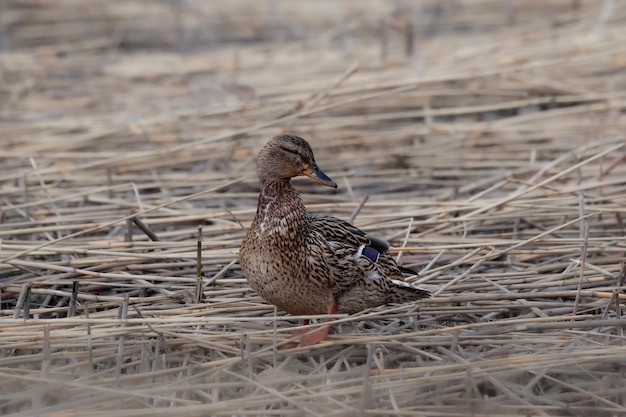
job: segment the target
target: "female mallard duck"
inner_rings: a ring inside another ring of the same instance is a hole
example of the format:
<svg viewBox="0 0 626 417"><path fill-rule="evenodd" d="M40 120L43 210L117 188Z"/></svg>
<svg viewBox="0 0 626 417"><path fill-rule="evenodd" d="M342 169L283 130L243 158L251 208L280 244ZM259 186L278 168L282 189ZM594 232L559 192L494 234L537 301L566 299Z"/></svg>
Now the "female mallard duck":
<svg viewBox="0 0 626 417"><path fill-rule="evenodd" d="M257 175L262 185L255 218L240 247L240 265L251 287L266 301L293 315L312 315L342 313L352 314L368 308L390 303L401 303L413 301L430 296L429 292L405 283L400 269L388 252L389 244L382 239L370 236L347 222L330 216L308 214L298 193L289 182L292 177L305 175L320 184L336 188L336 183L323 173L315 161L311 147L303 138L291 135L273 137L260 151L257 162ZM300 346L318 343L329 333L329 327L325 326L313 333L294 332L294 336L300 336Z"/></svg>

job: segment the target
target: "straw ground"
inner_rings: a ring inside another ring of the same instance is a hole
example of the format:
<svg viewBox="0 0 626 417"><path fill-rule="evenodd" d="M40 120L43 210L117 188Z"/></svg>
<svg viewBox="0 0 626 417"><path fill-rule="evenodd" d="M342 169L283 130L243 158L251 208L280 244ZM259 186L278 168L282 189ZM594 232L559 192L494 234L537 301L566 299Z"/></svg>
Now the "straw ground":
<svg viewBox="0 0 626 417"><path fill-rule="evenodd" d="M550 1L366 2L205 2L201 1L49 2L14 0L2 3L0 34L0 205L0 309L0 409L4 415L187 416L347 416L364 415L481 416L617 416L626 414L624 311L626 184L626 76L626 8L615 1ZM335 316L335 331L319 347L278 350L298 323L252 294L237 264L238 245L254 215L258 186L254 173L255 154L270 136L291 131L310 139L321 167L341 185L337 191L296 180L309 210L339 216L391 241L400 263L419 272L411 280L433 289L435 296L416 305L388 306L349 316ZM201 279L196 274L198 225L201 229Z"/></svg>

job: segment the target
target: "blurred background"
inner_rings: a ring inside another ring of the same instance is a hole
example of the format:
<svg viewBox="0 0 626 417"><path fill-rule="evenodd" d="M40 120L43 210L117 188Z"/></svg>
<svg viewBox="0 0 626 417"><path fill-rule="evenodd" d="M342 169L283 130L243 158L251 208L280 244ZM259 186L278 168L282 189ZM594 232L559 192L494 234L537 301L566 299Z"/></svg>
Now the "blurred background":
<svg viewBox="0 0 626 417"><path fill-rule="evenodd" d="M616 1L359 1L161 1L135 0L111 2L7 0L0 4L0 102L5 180L23 181L20 166L33 156L54 175L87 174L83 168L69 169L67 164L102 169L96 175L106 174L114 181L125 181L114 174L145 169L156 161L165 169L254 174L252 158L265 140L284 130L309 137L330 172L370 172L374 169L409 168L432 179L422 184L421 191L439 197L467 184L468 175L477 178L511 167L553 159L562 149L549 144L566 141L570 148L622 132L624 89L624 6ZM460 175L453 170L465 166L472 169ZM372 192L356 178L362 193ZM507 146L490 155L492 146ZM163 162L162 154L178 156Z"/></svg>

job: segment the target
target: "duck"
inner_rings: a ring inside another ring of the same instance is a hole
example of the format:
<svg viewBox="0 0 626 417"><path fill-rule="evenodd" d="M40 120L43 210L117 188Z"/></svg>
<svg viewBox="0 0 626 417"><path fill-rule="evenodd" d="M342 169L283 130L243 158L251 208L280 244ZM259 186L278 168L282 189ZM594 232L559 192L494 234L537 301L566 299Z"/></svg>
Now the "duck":
<svg viewBox="0 0 626 417"><path fill-rule="evenodd" d="M309 214L298 192L291 184L291 178L305 175L320 185L337 188L337 184L320 169L310 144L300 136L284 133L269 140L257 155L256 174L261 185L255 217L241 244L239 254L240 267L251 288L267 302L292 315L353 314L370 308L393 303L415 302L431 295L428 291L405 281L403 273L416 273L398 265L389 253L390 244L383 239L366 233L345 220L327 215ZM328 318L322 328L312 331L303 328L293 332L291 338L298 341L295 346L308 346L320 343L329 334ZM308 325L309 321L304 319L303 324Z"/></svg>

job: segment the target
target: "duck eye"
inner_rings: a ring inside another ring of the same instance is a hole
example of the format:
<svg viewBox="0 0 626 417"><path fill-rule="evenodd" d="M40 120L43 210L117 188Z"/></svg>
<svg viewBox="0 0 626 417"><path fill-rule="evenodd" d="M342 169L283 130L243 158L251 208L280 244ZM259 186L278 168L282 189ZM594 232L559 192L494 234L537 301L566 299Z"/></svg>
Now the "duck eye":
<svg viewBox="0 0 626 417"><path fill-rule="evenodd" d="M302 159L304 159L302 155L296 150L281 146L281 149L287 152L297 156Z"/></svg>

